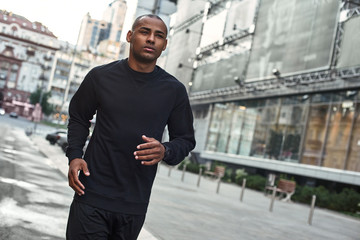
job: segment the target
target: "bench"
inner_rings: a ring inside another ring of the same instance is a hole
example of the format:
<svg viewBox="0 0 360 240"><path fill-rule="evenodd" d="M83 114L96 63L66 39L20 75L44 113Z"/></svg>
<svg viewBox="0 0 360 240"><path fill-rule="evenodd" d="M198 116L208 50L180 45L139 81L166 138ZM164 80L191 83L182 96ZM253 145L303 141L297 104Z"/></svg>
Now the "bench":
<svg viewBox="0 0 360 240"><path fill-rule="evenodd" d="M214 169L214 171L209 171L211 170L204 171L204 174L207 175L218 178L222 178L225 174L225 167L221 166L215 166Z"/></svg>
<svg viewBox="0 0 360 240"><path fill-rule="evenodd" d="M296 183L295 181L292 181L284 179L280 179L277 186L270 186L266 187L267 190L271 190L273 191L275 187L275 190L276 192L281 194L282 200L282 201L291 202L291 196L295 193ZM286 195L285 196L285 197L282 196Z"/></svg>

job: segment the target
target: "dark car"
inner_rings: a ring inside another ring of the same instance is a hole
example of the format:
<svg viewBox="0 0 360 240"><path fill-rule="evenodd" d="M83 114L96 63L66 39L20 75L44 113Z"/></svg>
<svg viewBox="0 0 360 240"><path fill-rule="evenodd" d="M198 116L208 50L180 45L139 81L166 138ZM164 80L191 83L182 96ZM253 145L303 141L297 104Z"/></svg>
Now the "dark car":
<svg viewBox="0 0 360 240"><path fill-rule="evenodd" d="M57 143L57 146L58 144L65 153L68 145L67 138L67 133L59 133L59 138L56 143Z"/></svg>
<svg viewBox="0 0 360 240"><path fill-rule="evenodd" d="M15 112L10 112L9 116L13 118L18 118L18 114Z"/></svg>
<svg viewBox="0 0 360 240"><path fill-rule="evenodd" d="M47 134L45 138L47 139L45 140L48 140L51 145L54 145L60 138L60 134L66 134L68 133L64 130L58 130L58 131L51 133Z"/></svg>
<svg viewBox="0 0 360 240"><path fill-rule="evenodd" d="M66 152L68 145L67 138L67 134L60 133L59 136L60 136L56 143L60 146L63 151ZM84 153L85 152L89 142L91 136L88 136L88 137L83 148Z"/></svg>

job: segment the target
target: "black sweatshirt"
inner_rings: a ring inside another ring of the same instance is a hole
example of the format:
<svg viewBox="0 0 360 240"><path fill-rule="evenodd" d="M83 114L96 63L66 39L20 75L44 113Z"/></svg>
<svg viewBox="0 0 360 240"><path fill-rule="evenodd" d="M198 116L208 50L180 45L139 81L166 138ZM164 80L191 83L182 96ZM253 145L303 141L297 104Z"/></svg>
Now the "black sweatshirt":
<svg viewBox="0 0 360 240"><path fill-rule="evenodd" d="M195 146L192 113L185 87L175 78L156 65L152 73L136 72L130 68L126 59L94 68L88 73L70 102L69 111L70 117L68 127L68 147L66 155L70 161L75 158L84 158L88 165L90 176L86 177L81 171L79 178L86 188L83 196L75 195L75 199L96 207L115 212L140 215L146 213L152 186L156 173L157 165L148 166L142 165L140 160L136 160L133 154L136 150L137 145L144 143L142 136L152 137L161 142L164 129L168 124L169 142L162 143L170 150L170 155L165 160L168 165L175 165L181 162ZM90 121L96 112L96 122L94 130L84 156L82 150L89 133Z"/></svg>

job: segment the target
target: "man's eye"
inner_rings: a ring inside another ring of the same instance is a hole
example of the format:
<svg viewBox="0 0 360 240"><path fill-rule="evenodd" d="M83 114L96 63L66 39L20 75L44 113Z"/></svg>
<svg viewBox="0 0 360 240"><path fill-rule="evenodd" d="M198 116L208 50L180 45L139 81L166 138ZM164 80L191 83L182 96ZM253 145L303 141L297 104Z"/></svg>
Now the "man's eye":
<svg viewBox="0 0 360 240"><path fill-rule="evenodd" d="M160 34L155 35L160 38L164 38L164 36Z"/></svg>

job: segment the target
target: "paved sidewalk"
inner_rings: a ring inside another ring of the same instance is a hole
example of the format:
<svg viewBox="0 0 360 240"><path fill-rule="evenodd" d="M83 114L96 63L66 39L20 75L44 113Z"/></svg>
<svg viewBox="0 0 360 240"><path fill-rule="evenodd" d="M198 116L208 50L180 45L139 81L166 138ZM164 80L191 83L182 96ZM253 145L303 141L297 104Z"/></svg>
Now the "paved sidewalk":
<svg viewBox="0 0 360 240"><path fill-rule="evenodd" d="M290 239L299 240L320 240L324 239L331 240L360 240L360 220L331 211L319 208L315 208L312 225L307 225L310 209L309 205L282 202L277 200L274 202L273 211L269 211L271 199L262 193L247 189L245 190L243 201L240 201L241 187L231 184L222 183L218 194L216 193L217 181L202 177L198 188L198 175L185 172L182 182L183 171L170 168L165 165L161 165L154 183L151 199L144 228L139 239L176 240L188 239L195 240L236 240L240 239L249 240L258 240L267 239L286 240ZM40 150L44 152L65 175L67 171L66 160L59 147L49 145L41 136L32 136L33 141L38 145Z"/></svg>

